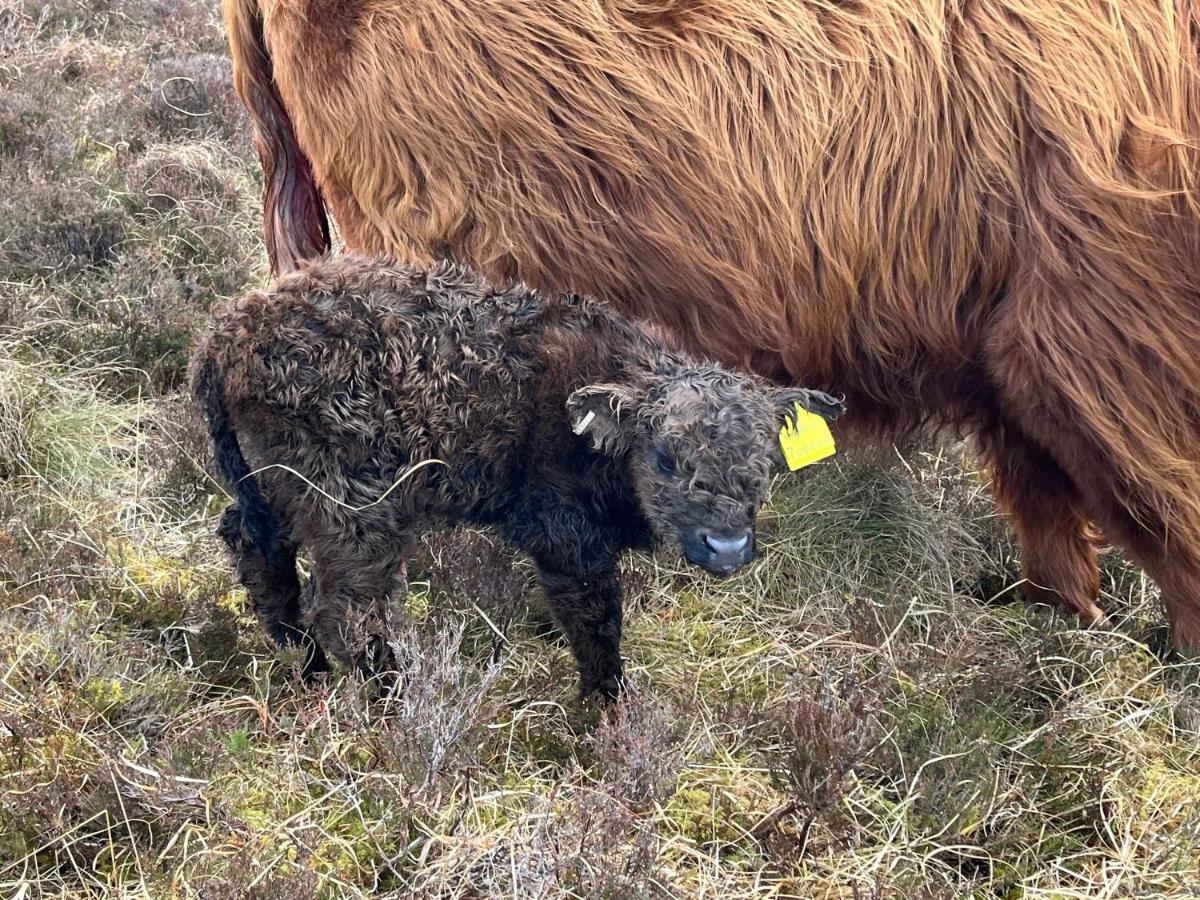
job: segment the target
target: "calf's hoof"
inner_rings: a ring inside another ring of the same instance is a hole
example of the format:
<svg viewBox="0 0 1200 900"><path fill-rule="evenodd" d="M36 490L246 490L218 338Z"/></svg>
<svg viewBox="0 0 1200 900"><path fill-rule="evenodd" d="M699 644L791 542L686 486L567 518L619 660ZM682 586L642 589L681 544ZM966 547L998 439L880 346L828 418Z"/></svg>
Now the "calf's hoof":
<svg viewBox="0 0 1200 900"><path fill-rule="evenodd" d="M315 641L310 638L305 646L306 654L304 663L300 675L304 684L311 685L315 683L320 676L329 672L329 664L325 652Z"/></svg>
<svg viewBox="0 0 1200 900"><path fill-rule="evenodd" d="M581 684L580 698L582 702L593 701L608 705L618 700L623 688L623 679L619 674L596 680L586 681Z"/></svg>

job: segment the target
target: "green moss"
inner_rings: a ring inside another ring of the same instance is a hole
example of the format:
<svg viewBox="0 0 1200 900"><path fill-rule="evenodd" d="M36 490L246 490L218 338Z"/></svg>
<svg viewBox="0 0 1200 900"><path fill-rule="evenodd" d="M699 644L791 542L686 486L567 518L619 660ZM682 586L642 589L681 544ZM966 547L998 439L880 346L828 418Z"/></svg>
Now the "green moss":
<svg viewBox="0 0 1200 900"><path fill-rule="evenodd" d="M731 839L728 823L724 821L717 808L711 791L697 787L678 789L666 807L665 813L678 832L696 843L702 843L717 839Z"/></svg>
<svg viewBox="0 0 1200 900"><path fill-rule="evenodd" d="M425 622L429 616L431 605L429 587L427 583L410 581L408 590L404 599L404 606L409 615L417 622Z"/></svg>
<svg viewBox="0 0 1200 900"><path fill-rule="evenodd" d="M680 784L663 809L669 828L698 845L717 844L740 845L748 832L768 809L781 798L769 785L766 774L752 768L741 766L724 770L716 769L705 772L703 778L696 777L696 773L686 773L681 778Z"/></svg>
<svg viewBox="0 0 1200 900"><path fill-rule="evenodd" d="M1139 772L1133 786L1127 780L1119 786L1121 808L1117 818L1125 821L1134 833L1149 834L1157 841L1167 841L1174 834L1186 831L1189 839L1195 840L1200 861L1200 773L1195 769L1181 770L1166 760L1159 758L1149 760Z"/></svg>
<svg viewBox="0 0 1200 900"><path fill-rule="evenodd" d="M115 678L105 678L97 677L91 679L84 684L81 692L87 703L98 712L105 715L111 715L119 710L126 702L128 698L124 688L120 680Z"/></svg>
<svg viewBox="0 0 1200 900"><path fill-rule="evenodd" d="M234 808L237 817L252 829L261 830L269 829L272 823L279 818L279 796L276 791L264 785L256 784L244 784L230 794L238 799Z"/></svg>

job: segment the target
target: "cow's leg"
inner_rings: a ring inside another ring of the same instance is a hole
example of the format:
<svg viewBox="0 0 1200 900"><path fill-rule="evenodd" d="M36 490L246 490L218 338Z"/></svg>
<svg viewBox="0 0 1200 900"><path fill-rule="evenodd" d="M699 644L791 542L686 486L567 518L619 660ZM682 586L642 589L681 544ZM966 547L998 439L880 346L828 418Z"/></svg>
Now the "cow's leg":
<svg viewBox="0 0 1200 900"><path fill-rule="evenodd" d="M1005 416L1042 448L1075 488L1085 508L1108 539L1123 547L1160 587L1175 646L1200 650L1200 395L1194 343L1180 340L1200 325L1180 307L1169 321L1164 311L1147 308L1147 297L1120 297L1119 315L1099 316L1092 309L1088 286L1080 283L1022 304L1021 313L1001 317L987 343L990 369Z"/></svg>
<svg viewBox="0 0 1200 900"><path fill-rule="evenodd" d="M1134 482L1119 460L1107 455L1101 443L1093 435L1085 433L1077 436L1060 436L1080 449L1090 446L1094 462L1084 463L1082 452L1075 457L1081 461L1074 475L1089 509L1107 537L1124 549L1132 561L1141 567L1159 586L1171 632L1172 642L1176 647L1200 651L1200 532L1185 513L1189 486L1180 484L1178 491L1154 491Z"/></svg>
<svg viewBox="0 0 1200 900"><path fill-rule="evenodd" d="M1014 427L997 425L982 430L979 435L980 447L989 464L997 502L1012 518L1020 539L1024 583L1021 593L1031 602L1056 606L1077 613L1085 623L1100 622L1104 617L1096 602L1100 586L1095 544L1089 535L1089 524L1083 509L1083 501L1073 483L1043 449Z"/></svg>
<svg viewBox="0 0 1200 900"><path fill-rule="evenodd" d="M1150 504L1157 506L1161 499L1145 502L1137 498L1113 497L1102 519L1105 527L1126 550L1133 561L1144 569L1159 587L1171 634L1171 642L1177 648L1200 654L1200 556L1196 540L1173 532L1173 524L1148 525ZM1142 504L1147 510L1141 514L1129 511Z"/></svg>
<svg viewBox="0 0 1200 900"><path fill-rule="evenodd" d="M275 548L276 563L269 562L242 530L240 507L235 503L229 506L223 515L218 531L234 559L239 580L246 589L262 627L279 647L302 646L306 653L301 675L307 682L329 668L324 651L310 631L301 624L299 602L301 590L296 567L296 547L290 542L283 541Z"/></svg>

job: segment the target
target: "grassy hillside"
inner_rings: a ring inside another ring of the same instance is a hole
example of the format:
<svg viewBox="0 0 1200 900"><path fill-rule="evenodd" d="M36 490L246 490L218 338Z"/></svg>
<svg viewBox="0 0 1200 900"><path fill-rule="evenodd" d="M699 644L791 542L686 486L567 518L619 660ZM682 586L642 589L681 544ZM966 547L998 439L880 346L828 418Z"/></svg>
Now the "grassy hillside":
<svg viewBox="0 0 1200 900"><path fill-rule="evenodd" d="M733 579L716 583L667 559L627 561L629 697L608 717L576 704L573 665L565 646L540 637L528 570L479 536L455 534L429 541L398 632L406 689L388 705L368 700L351 678L306 690L261 635L211 533L226 498L204 474L205 442L179 392L188 346L212 304L266 277L258 223L260 174L233 94L215 0L0 0L0 897L496 897L1200 897L1200 672L1162 656L1163 625L1155 588L1113 553L1105 557L1104 606L1116 615L1113 631L1091 632L1017 600L1015 548L965 447L832 461L780 480L764 520L761 559Z"/></svg>

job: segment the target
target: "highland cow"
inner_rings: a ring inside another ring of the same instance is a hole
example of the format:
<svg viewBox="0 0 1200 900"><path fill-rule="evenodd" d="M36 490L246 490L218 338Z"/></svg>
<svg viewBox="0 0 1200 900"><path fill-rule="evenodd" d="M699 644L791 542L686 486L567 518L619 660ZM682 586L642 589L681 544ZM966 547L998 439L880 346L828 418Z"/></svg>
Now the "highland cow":
<svg viewBox="0 0 1200 900"><path fill-rule="evenodd" d="M267 180L266 234L274 265L285 270L329 245L323 204L329 203L349 247L416 260L451 255L493 278L515 277L547 290L571 286L674 329L688 350L786 382L839 388L850 402L843 433L903 441L925 426L957 425L977 433L1000 499L1020 531L1027 596L1099 618L1095 524L1158 581L1176 644L1200 646L1200 4L1178 0L932 3L915 0L507 0L343 0L224 0L236 85L255 125Z"/></svg>
<svg viewBox="0 0 1200 900"><path fill-rule="evenodd" d="M500 291L462 267L445 262L426 271L349 257L315 263L221 312L192 362L193 391L207 421L220 477L236 495L220 526L266 630L281 644L309 643L308 674L324 669L326 650L348 665L379 673L390 664L380 631L360 651L346 638L351 619L382 624L404 560L421 531L439 521L489 525L536 562L551 612L576 654L583 692L613 696L620 685L622 608L615 563L622 550L658 542L676 545L689 561L711 572L727 575L755 557L755 519L765 494L782 424L797 404L829 420L841 414L841 402L821 392L783 387L675 352L654 332L621 318L598 301L573 295L540 296L520 286ZM312 558L313 607L302 616L295 553L303 548Z"/></svg>

